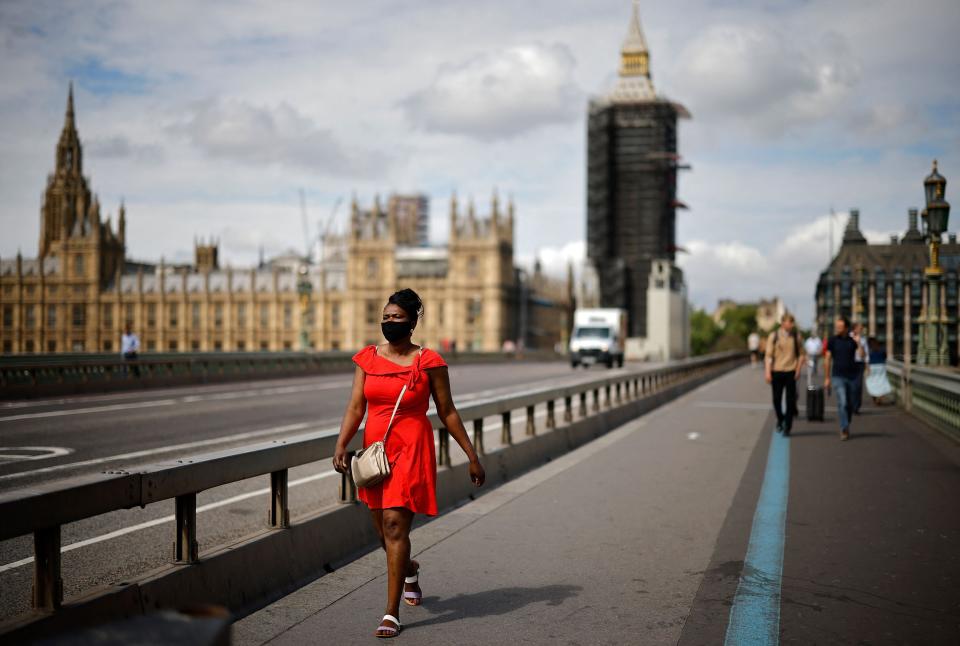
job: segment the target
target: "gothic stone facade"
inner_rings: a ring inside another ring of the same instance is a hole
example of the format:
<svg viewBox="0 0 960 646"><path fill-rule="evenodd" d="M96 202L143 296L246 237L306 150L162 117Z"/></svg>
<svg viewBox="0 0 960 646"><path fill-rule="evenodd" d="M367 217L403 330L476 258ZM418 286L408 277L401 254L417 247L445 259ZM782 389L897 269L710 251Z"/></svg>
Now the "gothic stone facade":
<svg viewBox="0 0 960 646"><path fill-rule="evenodd" d="M537 299L529 290L519 290L513 260L513 204L503 212L495 196L488 216L477 217L471 204L463 216L455 199L451 202L449 246L424 248L422 236L403 228L402 200L391 200L385 211L376 204L362 214L354 202L348 235L328 238L323 258L300 275L298 262L275 261L248 269L220 268L217 245L195 242L195 263L186 265L139 263L126 258L126 212L121 204L116 229L108 217L102 221L99 203L82 172L82 150L76 128L71 89L64 127L57 147L55 167L44 196L38 258L0 259L0 341L3 353L118 352L123 328L128 323L140 336L143 351L271 351L299 349L301 329L306 329L309 347L320 350L349 350L380 340L380 313L387 296L396 289L410 286L422 295L427 310L414 339L436 348L454 343L458 349L498 351L506 339L517 339L518 294ZM545 318L550 326L537 338L548 345L564 335L564 315ZM562 313L569 311L570 301L540 299ZM309 297L298 293L308 283Z"/></svg>
<svg viewBox="0 0 960 646"><path fill-rule="evenodd" d="M425 315L415 333L415 339L437 348L456 342L457 348L484 351L499 351L504 340L512 338L511 324L517 292L513 264L513 204L503 212L495 195L488 216L478 217L471 201L465 215L460 214L457 199L452 199L450 209L450 239L447 247L406 246L398 244L398 218L394 209L383 211L377 200L372 209L361 212L355 205L352 210L350 232L346 242L346 282L343 299L346 321L343 342L347 347L358 347L382 339L379 328L385 296L399 288L409 287L417 291L425 303Z"/></svg>
<svg viewBox="0 0 960 646"><path fill-rule="evenodd" d="M859 229L859 211L854 209L848 222L841 248L820 276L816 289L817 329L821 335L832 335L834 318L841 315L863 323L871 336L876 337L890 357L916 357L919 329L918 320L926 309L928 295L924 278L924 270L929 263L928 247L918 227L917 209L908 211L908 228L902 236L892 236L889 244L869 244ZM944 269L943 288L940 292L940 311L944 312L947 320L950 363L956 366L957 358L960 311L958 295L958 275L960 271L960 247L954 233L941 245L940 260Z"/></svg>

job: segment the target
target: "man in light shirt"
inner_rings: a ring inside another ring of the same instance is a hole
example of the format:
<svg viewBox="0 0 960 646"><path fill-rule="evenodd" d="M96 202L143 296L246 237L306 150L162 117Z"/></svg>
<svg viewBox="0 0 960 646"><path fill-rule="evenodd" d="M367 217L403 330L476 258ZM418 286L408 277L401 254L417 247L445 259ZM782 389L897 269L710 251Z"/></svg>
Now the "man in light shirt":
<svg viewBox="0 0 960 646"><path fill-rule="evenodd" d="M121 352L123 359L127 362L133 364L131 366L134 376L139 377L139 370L136 364L140 347L140 342L138 336L132 332L130 324L127 324L121 339Z"/></svg>
<svg viewBox="0 0 960 646"><path fill-rule="evenodd" d="M796 386L805 358L804 348L799 340L795 325L795 319L792 314L786 313L782 316L780 328L769 335L765 355L765 381L772 386L773 405L777 420L777 430L785 435L789 435L797 410L796 400L797 396ZM782 402L785 394L786 410L783 409Z"/></svg>
<svg viewBox="0 0 960 646"><path fill-rule="evenodd" d="M807 384L808 388L816 385L815 380L817 375L818 365L823 349L823 342L814 330L804 343L804 348L807 358L807 365L808 369L807 378Z"/></svg>
<svg viewBox="0 0 960 646"><path fill-rule="evenodd" d="M869 348L867 342L867 336L865 328L863 324L859 322L854 324L851 336L857 342L858 348L855 358L857 374L853 384L853 400L851 406L852 414L859 414L862 402L862 398L865 368L866 368L869 355Z"/></svg>
<svg viewBox="0 0 960 646"><path fill-rule="evenodd" d="M755 365L759 359L759 353L761 341L759 334L755 331L754 331L749 334L747 341L748 341L748 347L751 357L751 365Z"/></svg>

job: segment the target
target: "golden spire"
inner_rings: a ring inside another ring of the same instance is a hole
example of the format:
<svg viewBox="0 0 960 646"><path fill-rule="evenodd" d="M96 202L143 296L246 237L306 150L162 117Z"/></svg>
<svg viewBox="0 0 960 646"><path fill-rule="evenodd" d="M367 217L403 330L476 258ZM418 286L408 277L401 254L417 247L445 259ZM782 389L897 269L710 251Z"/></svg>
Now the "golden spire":
<svg viewBox="0 0 960 646"><path fill-rule="evenodd" d="M650 75L649 64L649 52L644 34L640 25L638 0L634 0L627 35L621 48L621 60L618 83L610 97L612 101L622 103L641 102L655 99L655 93Z"/></svg>
<svg viewBox="0 0 960 646"><path fill-rule="evenodd" d="M649 52L644 35L641 28L639 18L639 5L638 0L634 0L632 15L628 29L628 33L621 49L621 61L620 76L644 76L649 78Z"/></svg>

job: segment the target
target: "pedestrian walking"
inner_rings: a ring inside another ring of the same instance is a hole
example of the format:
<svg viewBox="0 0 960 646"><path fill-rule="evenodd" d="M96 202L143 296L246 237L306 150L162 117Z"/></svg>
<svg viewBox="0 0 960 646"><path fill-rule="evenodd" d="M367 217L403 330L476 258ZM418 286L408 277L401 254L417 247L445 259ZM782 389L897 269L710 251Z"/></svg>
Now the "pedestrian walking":
<svg viewBox="0 0 960 646"><path fill-rule="evenodd" d="M824 361L825 380L824 385L828 390L835 385L839 422L841 430L841 440L845 441L849 439L852 414L853 394L858 369L856 361L857 354L862 355L862 349L858 339L853 338L849 331L849 321L844 317L838 317L835 322L835 335L829 339Z"/></svg>
<svg viewBox="0 0 960 646"><path fill-rule="evenodd" d="M816 386L816 380L820 358L823 353L823 343L814 329L804 342L804 350L806 355L807 371L807 385L808 389Z"/></svg>
<svg viewBox="0 0 960 646"><path fill-rule="evenodd" d="M125 363L124 368L124 373L132 372L135 377L140 377L139 366L137 365L140 342L138 336L133 332L130 323L125 325L124 332L121 339L121 355Z"/></svg>
<svg viewBox="0 0 960 646"><path fill-rule="evenodd" d="M388 577L386 611L374 635L380 638L397 637L403 628L399 618L400 600L411 606L419 606L423 599L419 581L420 563L411 559L410 530L415 514L436 515L436 462L433 429L426 413L431 395L440 421L468 457L470 478L477 488L484 483L485 473L452 399L447 365L438 353L414 344L411 337L423 312L422 300L413 290L405 289L392 294L383 310L381 330L388 343L368 346L354 355L355 368L352 391L341 425L332 466L342 474L351 470L351 456L346 450L366 412L367 420L363 441L364 448L382 440L390 470L386 478L371 486L358 488L358 498L369 506L372 521L386 553Z"/></svg>
<svg viewBox="0 0 960 646"><path fill-rule="evenodd" d="M771 333L767 340L765 356L765 376L767 383L772 385L773 405L777 420L777 430L787 435L791 432L793 420L797 413L797 394L796 383L799 378L803 363L804 351L795 326L795 318L791 313L785 313L782 317L779 329ZM783 408L784 393L786 397L786 409Z"/></svg>
<svg viewBox="0 0 960 646"><path fill-rule="evenodd" d="M759 353L761 342L759 335L755 330L748 335L747 343L751 358L751 365L755 365L759 359Z"/></svg>
<svg viewBox="0 0 960 646"><path fill-rule="evenodd" d="M853 404L852 406L853 414L859 414L861 409L864 383L864 376L866 368L869 351L865 331L863 324L858 322L853 325L851 336L857 341L860 351L856 354L857 374L853 389Z"/></svg>
<svg viewBox="0 0 960 646"><path fill-rule="evenodd" d="M868 341L869 353L867 369L867 375L865 381L866 389L876 405L882 405L884 398L892 393L892 388L889 381L886 368L887 355L876 337L871 337Z"/></svg>

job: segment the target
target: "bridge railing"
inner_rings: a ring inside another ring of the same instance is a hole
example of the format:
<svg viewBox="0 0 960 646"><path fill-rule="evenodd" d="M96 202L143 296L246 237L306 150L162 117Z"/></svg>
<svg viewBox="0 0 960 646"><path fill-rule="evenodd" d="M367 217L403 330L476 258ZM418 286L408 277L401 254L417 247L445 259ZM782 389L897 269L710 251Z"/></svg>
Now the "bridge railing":
<svg viewBox="0 0 960 646"><path fill-rule="evenodd" d="M898 403L907 410L923 418L956 439L960 441L960 373L953 369L947 368L943 369L927 368L892 360L887 363L891 384L896 394Z"/></svg>
<svg viewBox="0 0 960 646"><path fill-rule="evenodd" d="M115 390L187 383L199 383L318 373L342 370L350 366L353 353L340 351L304 352L279 352L150 353L142 354L137 360L127 361L114 354L35 355L0 358L0 398L36 397L45 395L96 390ZM471 352L461 352L447 357L451 363L509 360L518 357L514 354ZM522 356L528 359L557 359L562 357L551 351L527 351Z"/></svg>
<svg viewBox="0 0 960 646"><path fill-rule="evenodd" d="M0 494L0 541L33 534L34 564L33 608L49 611L59 609L63 599L61 567L61 527L66 524L119 510L172 500L175 507L174 559L181 565L199 561L197 534L197 494L201 491L258 476L269 475L271 492L268 510L268 528L279 529L289 528L288 473L291 468L329 458L334 452L337 432L308 434L154 464L128 471L118 470L57 481ZM562 421L587 417L625 402L653 395L677 383L721 370L746 358L743 352L730 352L674 362L666 366L619 370L570 384L529 389L516 393L468 403L457 407L463 421L473 432L473 440L479 453L484 454L483 425L486 418L501 417L501 446L513 444L512 412L525 411L524 434L536 435L536 409L546 407L546 430L557 427L557 402L562 402ZM429 417L438 434L438 464L451 465L449 435L434 412ZM340 478L339 499L346 504L357 501L351 478L345 475ZM360 429L352 446L358 446L363 435Z"/></svg>

